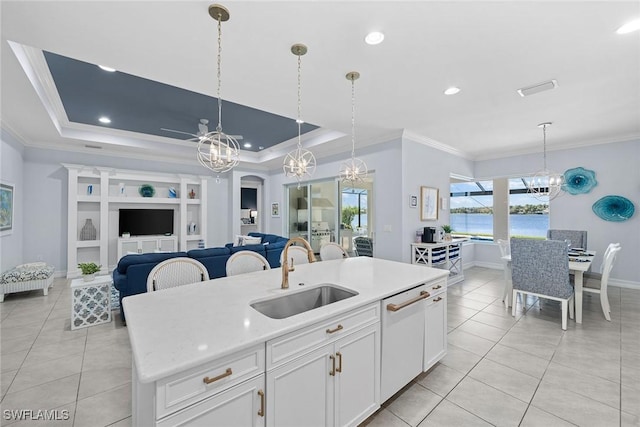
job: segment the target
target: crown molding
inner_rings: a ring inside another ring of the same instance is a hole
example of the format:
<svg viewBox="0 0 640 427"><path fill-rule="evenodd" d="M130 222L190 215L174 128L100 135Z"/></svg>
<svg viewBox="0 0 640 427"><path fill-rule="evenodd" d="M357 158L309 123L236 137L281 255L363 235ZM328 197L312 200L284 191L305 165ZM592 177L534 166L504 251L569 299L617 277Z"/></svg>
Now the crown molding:
<svg viewBox="0 0 640 427"><path fill-rule="evenodd" d="M425 136L420 135L411 131L405 129L402 133L403 139L407 139L436 149L468 160L474 160L473 156L463 151Z"/></svg>

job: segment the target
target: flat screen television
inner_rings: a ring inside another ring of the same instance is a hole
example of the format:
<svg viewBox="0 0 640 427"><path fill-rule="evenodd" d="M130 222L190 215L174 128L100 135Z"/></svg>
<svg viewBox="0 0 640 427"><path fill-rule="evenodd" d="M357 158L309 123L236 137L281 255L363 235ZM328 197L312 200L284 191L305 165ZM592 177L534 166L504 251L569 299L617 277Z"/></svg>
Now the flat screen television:
<svg viewBox="0 0 640 427"><path fill-rule="evenodd" d="M170 209L119 209L119 236L126 232L133 236L150 235L163 235L167 233L173 234L174 228L174 210Z"/></svg>

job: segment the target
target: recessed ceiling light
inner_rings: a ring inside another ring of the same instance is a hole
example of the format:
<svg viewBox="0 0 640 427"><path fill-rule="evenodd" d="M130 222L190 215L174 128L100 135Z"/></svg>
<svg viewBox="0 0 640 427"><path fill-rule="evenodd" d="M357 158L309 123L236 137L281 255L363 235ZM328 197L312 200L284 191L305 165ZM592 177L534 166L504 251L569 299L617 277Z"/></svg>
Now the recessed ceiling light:
<svg viewBox="0 0 640 427"><path fill-rule="evenodd" d="M251 148L252 146L252 144L248 142L247 142L242 145L246 148Z"/></svg>
<svg viewBox="0 0 640 427"><path fill-rule="evenodd" d="M640 29L640 19L636 19L634 20L629 22L623 25L619 28L616 31L617 34L626 34Z"/></svg>
<svg viewBox="0 0 640 427"><path fill-rule="evenodd" d="M263 150L264 148L264 146L259 146L258 148L259 150Z"/></svg>
<svg viewBox="0 0 640 427"><path fill-rule="evenodd" d="M98 119L100 123L107 124L111 123L111 119L109 117L103 116Z"/></svg>
<svg viewBox="0 0 640 427"><path fill-rule="evenodd" d="M100 68L105 71L110 72L115 72L116 70L116 69L109 67L104 66L102 65L98 65L99 67Z"/></svg>
<svg viewBox="0 0 640 427"><path fill-rule="evenodd" d="M376 45L381 43L384 39L384 35L382 32L374 31L375 32L370 32L365 38L365 42L370 45Z"/></svg>
<svg viewBox="0 0 640 427"><path fill-rule="evenodd" d="M460 92L460 89L457 87L451 87L447 89L444 92L445 95L452 95L456 94Z"/></svg>

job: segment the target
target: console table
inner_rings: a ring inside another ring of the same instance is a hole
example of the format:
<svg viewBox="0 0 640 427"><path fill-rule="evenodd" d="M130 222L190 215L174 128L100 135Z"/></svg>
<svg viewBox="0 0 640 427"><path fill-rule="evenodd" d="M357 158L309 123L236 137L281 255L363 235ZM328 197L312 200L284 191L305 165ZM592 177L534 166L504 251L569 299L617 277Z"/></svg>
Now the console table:
<svg viewBox="0 0 640 427"><path fill-rule="evenodd" d="M411 260L412 264L420 264L432 267L445 269L449 270L449 275L448 284L454 284L460 281L464 280L462 261L462 243L468 241L468 238L455 238L450 241L445 241L434 243L411 243Z"/></svg>

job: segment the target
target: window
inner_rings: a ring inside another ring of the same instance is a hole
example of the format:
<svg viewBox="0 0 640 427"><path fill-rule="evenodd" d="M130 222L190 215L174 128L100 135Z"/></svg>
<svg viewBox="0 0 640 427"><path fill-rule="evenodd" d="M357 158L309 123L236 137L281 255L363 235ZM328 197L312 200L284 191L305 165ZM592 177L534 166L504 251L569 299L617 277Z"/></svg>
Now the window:
<svg viewBox="0 0 640 427"><path fill-rule="evenodd" d="M469 236L475 240L493 240L493 181L479 181L475 182L452 182L450 186L450 224L456 235L462 235Z"/></svg>
<svg viewBox="0 0 640 427"><path fill-rule="evenodd" d="M367 215L368 197L368 190L361 188L344 188L342 191L342 202L341 223L349 228L353 229L357 235L368 235L367 229L368 221Z"/></svg>
<svg viewBox="0 0 640 427"><path fill-rule="evenodd" d="M541 201L532 196L527 190L526 183L526 178L513 178L509 180L509 235L513 237L523 237L546 238L546 234L549 227L549 205L548 200Z"/></svg>
<svg viewBox="0 0 640 427"><path fill-rule="evenodd" d="M508 182L509 194L508 198L509 208L509 220L507 226L506 215L502 217L498 216L500 223L495 223L493 207L493 181L457 182L452 181L450 188L450 224L456 235L462 235L467 236L474 240L493 240L494 224L498 234L500 229L503 235L507 235L515 237L546 238L546 234L549 227L549 205L548 200L538 200L528 192L526 184L528 177L509 178Z"/></svg>

